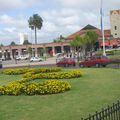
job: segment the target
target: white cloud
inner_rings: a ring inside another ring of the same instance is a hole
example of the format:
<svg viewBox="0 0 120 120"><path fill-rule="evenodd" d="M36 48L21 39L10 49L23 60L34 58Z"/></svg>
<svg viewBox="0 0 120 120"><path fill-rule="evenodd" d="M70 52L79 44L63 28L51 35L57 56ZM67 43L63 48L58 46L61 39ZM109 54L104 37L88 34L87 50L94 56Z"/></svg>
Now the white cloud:
<svg viewBox="0 0 120 120"><path fill-rule="evenodd" d="M41 4L41 1L43 0L0 0L0 12L5 11L9 11L10 9L10 11L14 10L18 10L22 9L27 8Z"/></svg>
<svg viewBox="0 0 120 120"><path fill-rule="evenodd" d="M24 0L0 0L0 10L4 10L15 9L22 8L26 6L23 1Z"/></svg>
<svg viewBox="0 0 120 120"><path fill-rule="evenodd" d="M14 27L10 28L6 28L4 29L5 31L10 33L14 33L16 29L17 28Z"/></svg>
<svg viewBox="0 0 120 120"><path fill-rule="evenodd" d="M28 27L28 21L27 21L30 15L32 15L35 11L35 13L39 13L40 15L43 19L43 25L42 29L37 32L38 36L38 42L47 42L57 37L62 34L62 35L66 36L81 29L83 27L87 25L87 24L91 24L97 27L100 27L100 0L89 0L91 1L85 0L51 0L53 1L47 0L0 0L0 36L1 34L0 42L8 40L7 42L11 40L16 40L16 42L19 41L19 36L17 35L21 32L29 33L29 39L30 37L30 31L31 31ZM110 25L109 20L109 11L112 9L119 9L120 4L120 0L108 0L110 1L104 0L104 20L105 28L109 28Z"/></svg>
<svg viewBox="0 0 120 120"><path fill-rule="evenodd" d="M50 22L44 22L43 26L43 30L46 32L51 32L49 33L53 32L56 32L57 28L58 29L56 25L54 23Z"/></svg>
<svg viewBox="0 0 120 120"><path fill-rule="evenodd" d="M0 25L4 26L7 27L5 26L10 27L16 27L20 29L20 28L24 28L27 27L28 24L26 19L25 19L23 15L23 17L19 16L15 18L16 17L12 17L8 15L4 14L5 15L0 16Z"/></svg>

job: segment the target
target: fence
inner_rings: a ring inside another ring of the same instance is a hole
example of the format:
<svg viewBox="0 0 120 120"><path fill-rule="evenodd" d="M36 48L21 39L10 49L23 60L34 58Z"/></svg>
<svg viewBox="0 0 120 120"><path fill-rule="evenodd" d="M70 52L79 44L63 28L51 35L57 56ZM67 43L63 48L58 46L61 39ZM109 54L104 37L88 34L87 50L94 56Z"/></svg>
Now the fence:
<svg viewBox="0 0 120 120"><path fill-rule="evenodd" d="M89 115L89 117L84 119L85 118L81 118L81 120L120 120L120 101L116 102L118 103L113 103L113 105L112 106L108 106L107 108L104 109L104 107L101 112L97 112L93 115Z"/></svg>

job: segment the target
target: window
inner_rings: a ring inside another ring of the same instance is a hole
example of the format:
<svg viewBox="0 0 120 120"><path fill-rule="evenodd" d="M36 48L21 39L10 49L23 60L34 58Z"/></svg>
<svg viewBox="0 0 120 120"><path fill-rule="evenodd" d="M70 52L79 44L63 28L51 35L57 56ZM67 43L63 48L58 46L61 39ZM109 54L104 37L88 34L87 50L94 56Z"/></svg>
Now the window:
<svg viewBox="0 0 120 120"><path fill-rule="evenodd" d="M117 30L117 26L113 27L116 29L114 30Z"/></svg>

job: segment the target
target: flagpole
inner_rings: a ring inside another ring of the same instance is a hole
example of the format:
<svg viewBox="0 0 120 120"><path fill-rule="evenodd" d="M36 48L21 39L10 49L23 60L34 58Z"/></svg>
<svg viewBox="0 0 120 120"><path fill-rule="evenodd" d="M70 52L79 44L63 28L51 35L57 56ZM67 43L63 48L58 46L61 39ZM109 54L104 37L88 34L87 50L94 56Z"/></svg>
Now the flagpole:
<svg viewBox="0 0 120 120"><path fill-rule="evenodd" d="M105 47L105 43L104 30L103 17L103 0L101 0L101 28L102 36L103 48L103 55L106 56Z"/></svg>

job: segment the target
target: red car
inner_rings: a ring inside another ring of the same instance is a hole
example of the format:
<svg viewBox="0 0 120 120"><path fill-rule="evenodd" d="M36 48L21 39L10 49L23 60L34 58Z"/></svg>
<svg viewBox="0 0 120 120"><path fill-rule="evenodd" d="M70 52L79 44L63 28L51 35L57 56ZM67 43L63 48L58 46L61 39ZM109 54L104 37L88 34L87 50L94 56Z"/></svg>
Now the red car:
<svg viewBox="0 0 120 120"><path fill-rule="evenodd" d="M70 58L63 58L58 61L56 61L56 65L59 66L64 66L64 67L72 65L73 66L77 65L76 64L75 60L74 60Z"/></svg>
<svg viewBox="0 0 120 120"><path fill-rule="evenodd" d="M99 67L103 66L104 67L111 62L110 61L106 56L101 56L103 55L99 56L95 56L89 57L84 61L80 62L79 65L81 67L93 67L91 66Z"/></svg>

